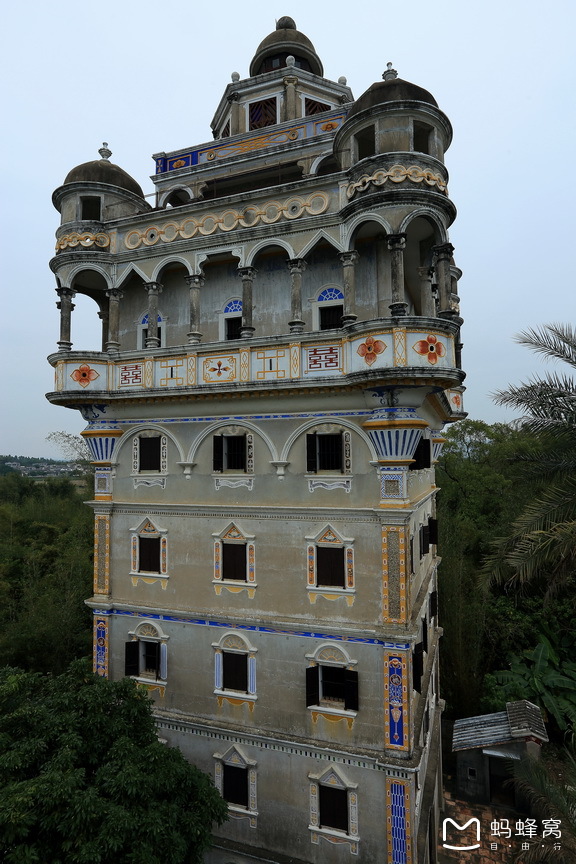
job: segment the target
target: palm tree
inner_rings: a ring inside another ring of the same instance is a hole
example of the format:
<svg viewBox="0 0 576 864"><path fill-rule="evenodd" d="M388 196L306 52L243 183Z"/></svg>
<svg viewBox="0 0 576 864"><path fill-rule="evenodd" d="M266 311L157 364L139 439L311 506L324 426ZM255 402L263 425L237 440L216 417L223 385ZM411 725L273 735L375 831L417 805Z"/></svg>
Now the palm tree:
<svg viewBox="0 0 576 864"><path fill-rule="evenodd" d="M576 859L576 748L573 740L563 748L559 760L543 760L528 758L515 763L514 776L514 784L533 807L536 815L542 820L543 829L549 828L553 821L561 833L560 839L552 833L545 837L544 832L532 842L528 851L523 851L519 858L524 864L544 864L549 861L555 864L573 864Z"/></svg>
<svg viewBox="0 0 576 864"><path fill-rule="evenodd" d="M509 536L496 541L494 553L490 556L484 569L492 581L523 586L545 579L548 593L555 591L576 572L576 382L571 375L549 374L494 394L496 402L522 411L521 427L534 435L535 450L528 461L546 483L538 498L527 505L520 517L514 522ZM576 330L567 325L551 324L538 329L529 329L518 336L517 341L548 359L564 361L571 368L576 369Z"/></svg>

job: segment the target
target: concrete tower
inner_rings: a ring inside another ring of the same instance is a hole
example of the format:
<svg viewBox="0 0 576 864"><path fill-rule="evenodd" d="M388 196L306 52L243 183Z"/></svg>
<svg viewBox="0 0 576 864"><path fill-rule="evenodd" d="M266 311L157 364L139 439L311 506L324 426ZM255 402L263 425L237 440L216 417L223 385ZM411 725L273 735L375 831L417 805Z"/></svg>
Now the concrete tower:
<svg viewBox="0 0 576 864"><path fill-rule="evenodd" d="M95 670L114 679L130 674L153 695L161 735L211 776L229 803L230 819L217 833L209 864L245 864L249 862L423 864L435 861L440 775L436 524L434 468L445 424L463 416L457 278L447 231L456 214L448 195L444 155L451 141L451 125L428 91L400 79L390 65L382 78L355 101L345 79L328 81L313 45L288 17L258 47L246 79L234 72L212 121L214 141L155 156L156 207L148 205L137 182L111 162L106 144L99 159L74 168L53 197L62 217L51 267L57 277L61 326L57 352L49 357L57 378L49 401L82 411L95 466L95 554L93 598ZM78 292L95 300L103 326L102 351L90 352L71 347L72 300Z"/></svg>

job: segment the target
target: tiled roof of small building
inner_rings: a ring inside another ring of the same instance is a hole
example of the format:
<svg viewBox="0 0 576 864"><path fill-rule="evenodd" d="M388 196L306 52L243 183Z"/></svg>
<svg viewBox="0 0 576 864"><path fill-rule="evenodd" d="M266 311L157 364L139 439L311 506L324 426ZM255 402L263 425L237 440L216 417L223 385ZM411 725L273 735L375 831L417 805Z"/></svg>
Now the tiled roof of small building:
<svg viewBox="0 0 576 864"><path fill-rule="evenodd" d="M505 711L457 720L454 725L452 751L482 748L510 743L516 740L531 737L544 741L549 741L544 724L540 708L526 700L522 700L517 702L507 703Z"/></svg>

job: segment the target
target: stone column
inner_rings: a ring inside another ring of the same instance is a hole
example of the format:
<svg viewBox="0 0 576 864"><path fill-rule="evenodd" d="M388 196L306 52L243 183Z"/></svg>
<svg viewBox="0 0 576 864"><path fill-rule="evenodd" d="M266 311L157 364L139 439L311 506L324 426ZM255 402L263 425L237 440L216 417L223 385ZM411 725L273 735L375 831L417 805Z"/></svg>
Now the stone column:
<svg viewBox="0 0 576 864"><path fill-rule="evenodd" d="M199 331L200 321L200 290L204 285L204 275L201 273L185 277L185 281L189 288L189 321L188 344L195 344L200 342L202 335Z"/></svg>
<svg viewBox="0 0 576 864"><path fill-rule="evenodd" d="M255 329L252 323L253 289L253 281L257 271L253 268L247 267L237 269L242 281L242 315L241 338L250 338L253 334Z"/></svg>
<svg viewBox="0 0 576 864"><path fill-rule="evenodd" d="M230 105L230 135L233 136L241 133L245 131L241 116L241 111L239 101L239 95L237 92L233 92L226 98Z"/></svg>
<svg viewBox="0 0 576 864"><path fill-rule="evenodd" d="M302 333L304 329L304 322L302 319L302 274L306 266L305 259L297 259L288 260L288 266L291 276L291 319L289 322L290 333Z"/></svg>
<svg viewBox="0 0 576 864"><path fill-rule="evenodd" d="M436 317L436 304L432 289L433 268L429 267L418 267L418 273L420 280L420 301L421 315L428 317Z"/></svg>
<svg viewBox="0 0 576 864"><path fill-rule="evenodd" d="M406 233L402 233L388 236L388 248L391 258L391 278L392 302L389 306L392 316L395 317L406 315L407 311L407 304L405 301L404 278L404 251L406 244Z"/></svg>
<svg viewBox="0 0 576 864"><path fill-rule="evenodd" d="M120 301L123 295L121 291L117 289L109 289L106 294L109 299L108 318L108 324L107 339L105 343L105 350L109 353L117 353L120 347L119 336L119 323Z"/></svg>
<svg viewBox="0 0 576 864"><path fill-rule="evenodd" d="M60 338L58 344L59 351L70 351L72 346L71 337L71 313L75 307L72 301L76 292L68 288L60 288L55 290L60 299L57 303L57 307L60 311Z"/></svg>
<svg viewBox="0 0 576 864"><path fill-rule="evenodd" d="M340 253L339 257L343 267L344 307L344 313L342 319L342 327L355 322L358 318L352 311L355 305L355 266L359 256L358 252L354 250L344 253Z"/></svg>
<svg viewBox="0 0 576 864"><path fill-rule="evenodd" d="M387 282L387 251L386 236L383 234L379 234L376 239L376 268L377 290L378 317L388 317L388 306L387 299L384 295Z"/></svg>
<svg viewBox="0 0 576 864"><path fill-rule="evenodd" d="M148 294L148 329L145 348L154 348L159 347L161 341L158 335L158 297L162 290L162 285L157 282L144 283L144 287Z"/></svg>
<svg viewBox="0 0 576 864"><path fill-rule="evenodd" d="M99 309L98 316L101 321L101 348L102 352L106 351L106 347L108 335L109 317L109 309Z"/></svg>
<svg viewBox="0 0 576 864"><path fill-rule="evenodd" d="M297 107L297 99L296 86L298 83L298 77L290 75L283 78L284 92L283 121L289 121L294 119L298 116Z"/></svg>
<svg viewBox="0 0 576 864"><path fill-rule="evenodd" d="M433 246L433 250L436 254L436 280L438 285L439 297L439 315L445 317L450 317L452 313L450 308L451 280L450 268L454 247L449 243Z"/></svg>

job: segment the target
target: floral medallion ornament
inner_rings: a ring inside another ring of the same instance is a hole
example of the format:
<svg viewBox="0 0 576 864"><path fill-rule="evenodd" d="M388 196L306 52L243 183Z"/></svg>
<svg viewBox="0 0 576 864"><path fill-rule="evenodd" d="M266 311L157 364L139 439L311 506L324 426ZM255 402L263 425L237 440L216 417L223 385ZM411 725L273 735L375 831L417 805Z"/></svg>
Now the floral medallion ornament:
<svg viewBox="0 0 576 864"><path fill-rule="evenodd" d="M87 364L82 364L72 372L70 377L75 381L80 384L81 387L85 388L93 381L99 377L99 373Z"/></svg>
<svg viewBox="0 0 576 864"><path fill-rule="evenodd" d="M438 341L437 337L433 335L428 335L425 340L418 341L414 346L414 350L421 355L426 356L429 363L435 365L440 357L446 356L446 348L442 343Z"/></svg>
<svg viewBox="0 0 576 864"><path fill-rule="evenodd" d="M358 355L364 358L365 363L370 366L374 363L378 355L384 352L387 346L382 340L375 339L371 336L367 336L365 342L358 346L357 351Z"/></svg>

